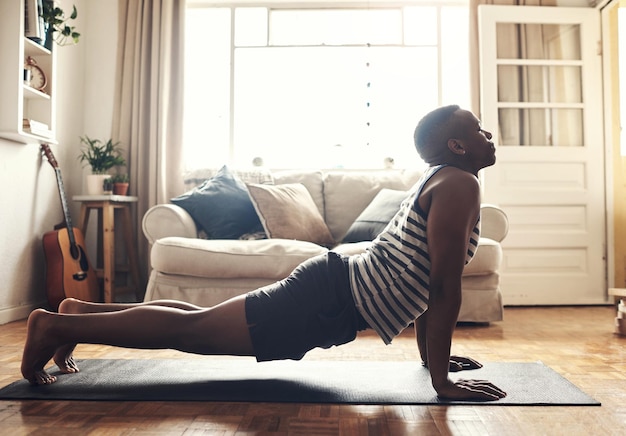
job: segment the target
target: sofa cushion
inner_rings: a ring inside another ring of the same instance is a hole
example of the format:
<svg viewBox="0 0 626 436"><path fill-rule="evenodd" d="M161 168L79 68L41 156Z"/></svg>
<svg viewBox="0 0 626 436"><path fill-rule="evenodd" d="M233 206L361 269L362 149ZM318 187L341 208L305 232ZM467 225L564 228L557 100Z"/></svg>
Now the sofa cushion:
<svg viewBox="0 0 626 436"><path fill-rule="evenodd" d="M408 192L388 189L384 188L376 195L372 201L349 228L347 234L343 239L343 243L350 242L371 241L377 237L385 228L400 208L402 201L408 196Z"/></svg>
<svg viewBox="0 0 626 436"><path fill-rule="evenodd" d="M463 276L469 276L486 275L495 273L499 270L502 260L502 249L500 243L488 238L480 237L477 251L469 264L466 265L463 272Z"/></svg>
<svg viewBox="0 0 626 436"><path fill-rule="evenodd" d="M278 239L253 240L249 241L231 240L207 240L191 238L167 237L156 241L151 250L151 265L153 269L161 273L197 277L242 278L255 278L282 279L292 272L294 268L307 259L326 252L326 248L310 242Z"/></svg>
<svg viewBox="0 0 626 436"><path fill-rule="evenodd" d="M422 171L376 170L370 171L329 171L324 178L325 221L335 240L339 241L343 239L351 225L374 198L379 191L384 188L396 190L409 190L420 178Z"/></svg>
<svg viewBox="0 0 626 436"><path fill-rule="evenodd" d="M280 170L272 173L275 185L298 183L302 184L307 188L321 215L324 216L324 203L323 180L323 174L321 171L311 170Z"/></svg>
<svg viewBox="0 0 626 436"><path fill-rule="evenodd" d="M186 210L198 225L207 235L211 239L236 239L245 234L261 230L261 223L248 194L246 185L231 172L225 165L216 175L198 187L170 201Z"/></svg>
<svg viewBox="0 0 626 436"><path fill-rule="evenodd" d="M334 241L309 192L303 184L268 185L249 184L248 189L250 197L268 237L273 238L292 239L311 242L328 247L334 246Z"/></svg>
<svg viewBox="0 0 626 436"><path fill-rule="evenodd" d="M350 256L363 253L372 245L372 241L363 241L359 242L347 243L342 243L334 247L333 247L332 251L336 252L343 255Z"/></svg>

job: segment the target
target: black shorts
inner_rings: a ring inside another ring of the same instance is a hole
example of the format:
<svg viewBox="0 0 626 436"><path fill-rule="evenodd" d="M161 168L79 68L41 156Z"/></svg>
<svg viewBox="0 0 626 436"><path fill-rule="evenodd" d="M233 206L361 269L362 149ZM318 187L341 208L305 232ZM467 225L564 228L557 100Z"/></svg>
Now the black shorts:
<svg viewBox="0 0 626 436"><path fill-rule="evenodd" d="M332 251L308 260L301 264L285 279L251 292L246 297L246 315L253 346L257 361L285 359L299 360L310 350L316 347L327 348L349 342L355 339L357 331L366 329L368 325L356 309L350 288L347 258Z"/></svg>

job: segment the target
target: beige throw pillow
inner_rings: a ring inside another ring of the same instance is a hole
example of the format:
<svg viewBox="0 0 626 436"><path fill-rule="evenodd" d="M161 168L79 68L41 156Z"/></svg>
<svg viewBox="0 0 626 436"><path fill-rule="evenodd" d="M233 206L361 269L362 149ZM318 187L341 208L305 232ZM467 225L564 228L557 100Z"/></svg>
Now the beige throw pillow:
<svg viewBox="0 0 626 436"><path fill-rule="evenodd" d="M304 185L298 183L294 184L272 185L247 184L250 197L268 237L273 238L292 239L311 242L328 247L334 246L335 242L310 194Z"/></svg>

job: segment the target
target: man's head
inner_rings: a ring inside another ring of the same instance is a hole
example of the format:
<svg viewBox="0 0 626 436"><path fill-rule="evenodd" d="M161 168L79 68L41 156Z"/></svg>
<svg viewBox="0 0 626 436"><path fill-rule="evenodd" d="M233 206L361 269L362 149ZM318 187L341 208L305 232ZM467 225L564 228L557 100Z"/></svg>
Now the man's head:
<svg viewBox="0 0 626 436"><path fill-rule="evenodd" d="M471 112L462 109L457 105L450 105L438 108L425 115L419 122L414 133L415 146L422 159L430 165L449 164L461 167L476 173L480 169L495 163L495 147L491 141L492 135L481 127L480 122Z"/></svg>

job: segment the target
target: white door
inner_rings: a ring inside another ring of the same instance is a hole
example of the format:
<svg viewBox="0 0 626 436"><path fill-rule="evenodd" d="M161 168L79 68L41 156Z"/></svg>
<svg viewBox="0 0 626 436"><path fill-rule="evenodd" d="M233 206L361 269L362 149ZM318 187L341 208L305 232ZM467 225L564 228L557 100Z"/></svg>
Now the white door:
<svg viewBox="0 0 626 436"><path fill-rule="evenodd" d="M497 148L497 164L484 171L484 201L501 205L510 219L510 231L503 244L504 257L501 281L504 304L512 305L594 304L606 302L606 254L604 162L601 69L599 13L592 8L481 6L479 10L479 24L481 67L481 115L484 128L493 132Z"/></svg>

